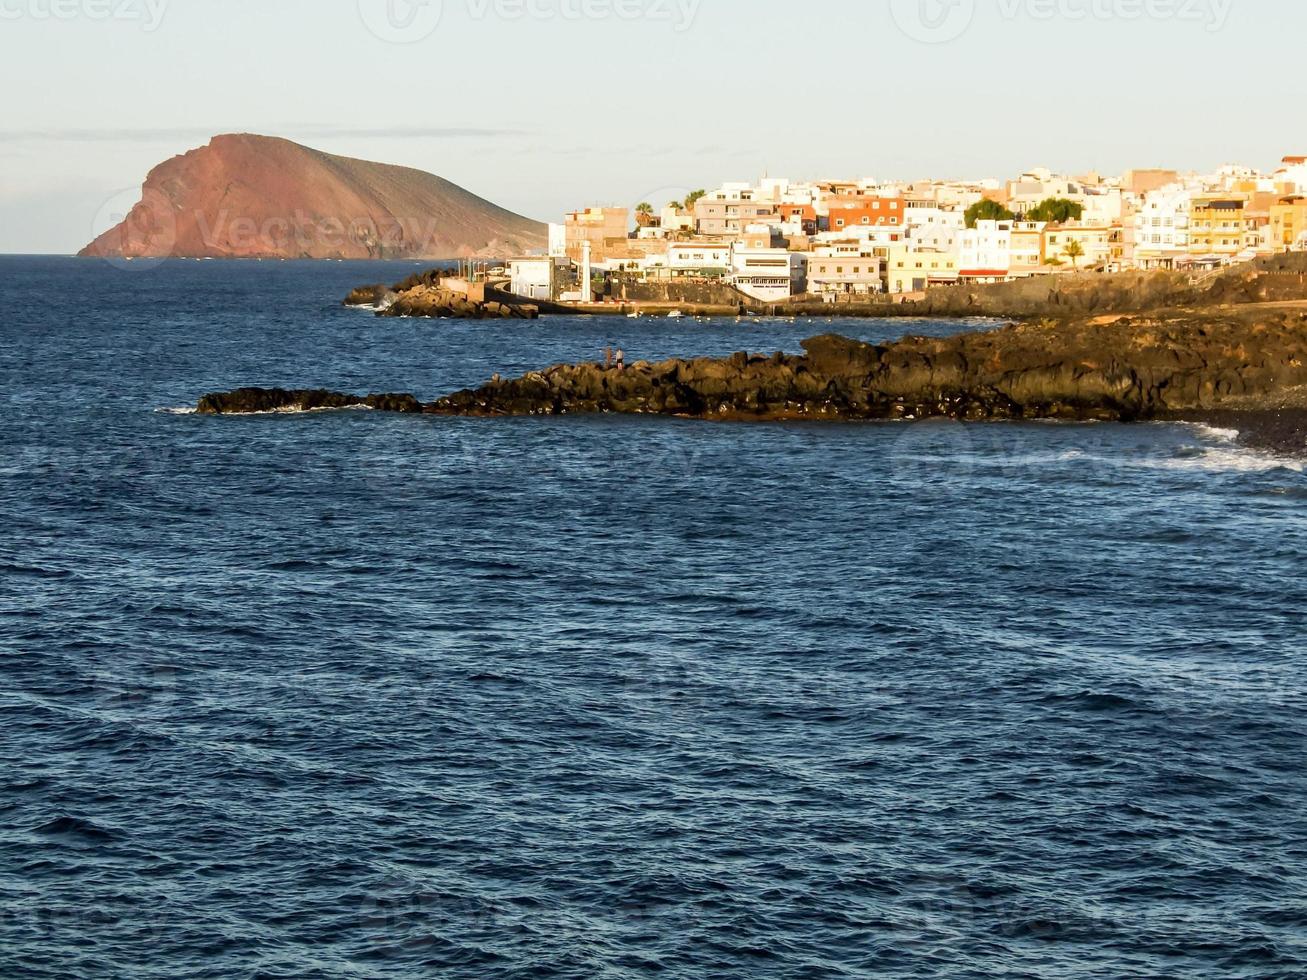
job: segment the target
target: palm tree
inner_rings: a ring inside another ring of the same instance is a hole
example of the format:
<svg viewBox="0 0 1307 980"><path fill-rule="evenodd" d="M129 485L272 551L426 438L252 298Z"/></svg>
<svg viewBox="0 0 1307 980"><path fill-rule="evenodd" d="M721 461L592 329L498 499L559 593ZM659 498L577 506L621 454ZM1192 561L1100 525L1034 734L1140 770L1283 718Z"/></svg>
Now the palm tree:
<svg viewBox="0 0 1307 980"><path fill-rule="evenodd" d="M684 202L680 201L674 201L669 203L669 207L670 207L679 212L685 210Z"/></svg>
<svg viewBox="0 0 1307 980"><path fill-rule="evenodd" d="M636 208L637 213L647 215L653 214L654 210L653 205L647 202L639 203Z"/></svg>
<svg viewBox="0 0 1307 980"><path fill-rule="evenodd" d="M1063 250L1063 254L1071 260L1074 267L1078 267L1078 259L1085 255L1085 251L1083 246L1078 239L1071 239Z"/></svg>
<svg viewBox="0 0 1307 980"><path fill-rule="evenodd" d="M642 202L636 206L636 218L637 224L641 227L648 227L655 224L654 209L650 203L646 202Z"/></svg>

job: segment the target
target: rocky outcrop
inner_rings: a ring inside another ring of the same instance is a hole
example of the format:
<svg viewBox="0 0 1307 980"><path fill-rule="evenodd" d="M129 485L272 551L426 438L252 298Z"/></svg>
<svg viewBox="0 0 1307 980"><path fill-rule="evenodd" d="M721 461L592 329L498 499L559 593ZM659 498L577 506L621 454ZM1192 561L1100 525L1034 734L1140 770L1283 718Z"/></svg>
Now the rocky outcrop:
<svg viewBox="0 0 1307 980"><path fill-rule="evenodd" d="M167 161L149 173L140 200L123 222L93 241L81 255L118 258L165 257L359 259L506 257L546 246L547 226L499 207L442 178L416 170L331 155L281 139L243 134L217 136L206 146Z"/></svg>
<svg viewBox="0 0 1307 980"><path fill-rule="evenodd" d="M378 310L378 317L413 317L479 319L537 319L540 310L534 305L501 303L493 300L482 302L471 300L464 294L443 287L419 285L395 295Z"/></svg>
<svg viewBox="0 0 1307 980"><path fill-rule="evenodd" d="M830 334L805 341L803 355L738 353L728 358L639 362L622 371L591 363L562 365L447 396L418 409L403 395L402 410L444 415L495 416L613 412L721 419L796 420L955 418L967 420L1030 419L1133 421L1206 411L1248 412L1307 407L1307 313L1259 313L1240 316L1099 318L1060 323L1040 322L945 338L910 338L881 347ZM262 393L205 396L200 411L277 410L280 402L295 408L352 397L300 392Z"/></svg>
<svg viewBox="0 0 1307 980"><path fill-rule="evenodd" d="M443 398L426 410L443 414L510 415L591 412L651 413L734 419L1045 419L1130 421L1161 417L1173 412L1223 409L1246 410L1307 406L1307 315L1262 313L1259 317L1145 318L1026 324L945 338L912 338L880 347L829 334L804 342L805 356L737 354L730 358L638 363L625 372L606 371L597 365L562 366Z"/></svg>
<svg viewBox="0 0 1307 980"><path fill-rule="evenodd" d="M373 395L362 397L321 390L298 390L243 388L234 391L207 395L202 398L197 406L199 414L207 415L284 413L364 408L393 413L411 414L423 411L423 405L412 395Z"/></svg>
<svg viewBox="0 0 1307 980"><path fill-rule="evenodd" d="M491 298L476 300L444 284L445 273L437 269L411 276L394 286L374 285L355 288L344 300L344 306L376 308L377 316L476 319L537 319L541 312L537 305L519 302L504 302Z"/></svg>
<svg viewBox="0 0 1307 980"><path fill-rule="evenodd" d="M349 307L380 307L392 294L392 290L383 284L357 287L343 300L343 305Z"/></svg>

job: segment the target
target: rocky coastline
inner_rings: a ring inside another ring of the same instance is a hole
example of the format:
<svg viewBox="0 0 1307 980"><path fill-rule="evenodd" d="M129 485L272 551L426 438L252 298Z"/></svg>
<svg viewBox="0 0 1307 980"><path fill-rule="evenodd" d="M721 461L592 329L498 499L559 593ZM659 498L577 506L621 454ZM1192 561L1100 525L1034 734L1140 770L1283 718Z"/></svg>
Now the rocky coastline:
<svg viewBox="0 0 1307 980"><path fill-rule="evenodd" d="M916 420L939 418L972 421L999 420L1136 421L1292 414L1295 419L1307 409L1307 312L1250 310L1227 314L1102 317L1028 323L940 338L909 337L888 345L873 345L831 334L805 340L803 355L738 353L726 358L674 359L657 363L637 362L622 370L595 363L563 364L424 402L412 395L345 395L331 392L249 389L206 395L198 404L200 414L221 415L363 406L382 411L449 416L491 417L610 413L658 415L715 420L791 421Z"/></svg>
<svg viewBox="0 0 1307 980"><path fill-rule="evenodd" d="M344 306L372 308L379 317L412 317L458 319L537 319L541 313L537 305L520 302L502 301L483 294L479 299L446 284L447 278L436 269L388 287L382 283L355 288L343 301Z"/></svg>

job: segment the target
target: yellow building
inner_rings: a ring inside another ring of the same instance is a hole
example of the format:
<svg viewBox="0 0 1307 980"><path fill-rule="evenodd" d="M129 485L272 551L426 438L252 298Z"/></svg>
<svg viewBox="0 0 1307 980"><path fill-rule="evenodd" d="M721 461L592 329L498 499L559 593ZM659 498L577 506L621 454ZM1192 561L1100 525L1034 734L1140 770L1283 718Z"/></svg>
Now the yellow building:
<svg viewBox="0 0 1307 980"><path fill-rule="evenodd" d="M1011 231L1011 255L1010 276L1015 279L1047 273L1044 267L1044 231L1047 224L1036 222L1014 222Z"/></svg>
<svg viewBox="0 0 1307 980"><path fill-rule="evenodd" d="M1276 252L1307 248L1307 197L1299 196L1284 197L1270 208L1270 221L1269 244L1271 249Z"/></svg>
<svg viewBox="0 0 1307 980"><path fill-rule="evenodd" d="M1248 200L1246 196L1234 194L1195 196L1190 205L1189 248L1191 254L1198 256L1216 256L1231 258L1244 251L1247 246L1248 220L1247 216Z"/></svg>
<svg viewBox="0 0 1307 980"><path fill-rule="evenodd" d="M957 251L944 251L912 248L910 243L898 243L889 247L886 263L886 274L888 290L892 294L914 293L923 291L933 286L956 284L959 280L959 257Z"/></svg>
<svg viewBox="0 0 1307 980"><path fill-rule="evenodd" d="M1043 252L1045 262L1056 265L1069 265L1079 268L1091 268L1119 261L1124 251L1122 230L1120 226L1067 224L1069 225L1048 225L1043 232L1044 241ZM1079 244L1079 255L1073 256L1066 254L1073 241Z"/></svg>

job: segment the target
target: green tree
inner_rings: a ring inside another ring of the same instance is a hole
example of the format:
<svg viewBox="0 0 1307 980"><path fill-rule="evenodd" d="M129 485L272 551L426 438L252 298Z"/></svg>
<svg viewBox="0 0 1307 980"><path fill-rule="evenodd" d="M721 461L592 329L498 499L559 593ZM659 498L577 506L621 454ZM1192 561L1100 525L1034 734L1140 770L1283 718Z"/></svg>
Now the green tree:
<svg viewBox="0 0 1307 980"><path fill-rule="evenodd" d="M980 220L996 220L1001 221L1012 220L1016 217L1010 210L997 202L987 199L983 199L972 206L965 212L966 227L975 228Z"/></svg>
<svg viewBox="0 0 1307 980"><path fill-rule="evenodd" d="M1078 260L1086 254L1083 246L1079 240L1073 239L1068 243L1063 250L1063 254L1072 261L1073 267L1078 267Z"/></svg>
<svg viewBox="0 0 1307 980"><path fill-rule="evenodd" d="M707 190L700 189L693 192L686 197L685 204L687 210L692 210L697 202L707 196Z"/></svg>
<svg viewBox="0 0 1307 980"><path fill-rule="evenodd" d="M1059 224L1064 224L1069 221L1082 219L1084 210L1083 205L1066 199L1054 198L1049 198L1027 212L1026 218L1031 221Z"/></svg>
<svg viewBox="0 0 1307 980"><path fill-rule="evenodd" d="M643 202L637 205L636 210L637 214L652 215L654 211L653 205L647 202Z"/></svg>
<svg viewBox="0 0 1307 980"><path fill-rule="evenodd" d="M669 202L669 206L679 212L685 210L685 206L684 202L680 201L673 201Z"/></svg>

